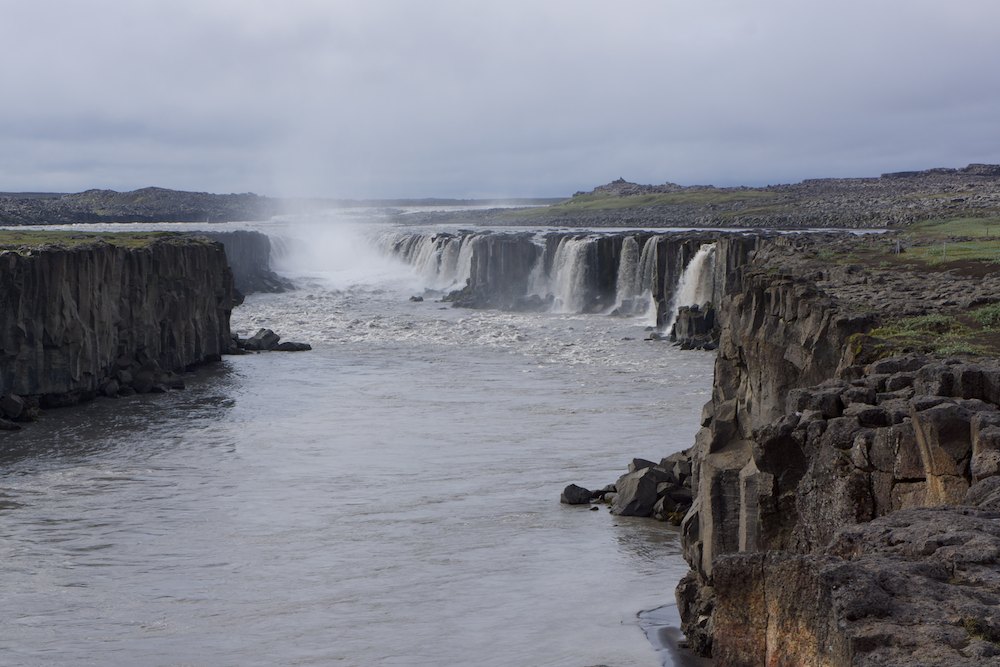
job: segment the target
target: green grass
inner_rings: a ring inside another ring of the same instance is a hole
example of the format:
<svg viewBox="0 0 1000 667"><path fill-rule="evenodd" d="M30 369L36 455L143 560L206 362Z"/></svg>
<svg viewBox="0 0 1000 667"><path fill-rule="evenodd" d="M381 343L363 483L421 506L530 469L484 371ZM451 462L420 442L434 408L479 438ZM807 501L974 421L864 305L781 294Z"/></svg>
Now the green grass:
<svg viewBox="0 0 1000 667"><path fill-rule="evenodd" d="M118 247L133 248L145 247L158 240L180 236L175 232L86 232L55 230L0 230L0 250L16 250L57 246L69 248L100 242L104 242Z"/></svg>
<svg viewBox="0 0 1000 667"><path fill-rule="evenodd" d="M978 241L970 241L952 242L944 241L923 245L911 246L906 253L906 259L914 260L929 264L937 264L955 262L979 262L1000 263L1000 239L994 240L984 240Z"/></svg>
<svg viewBox="0 0 1000 667"><path fill-rule="evenodd" d="M907 230L910 235L920 238L929 239L943 239L951 237L990 238L1000 240L1000 215L978 218L965 217L948 219L937 219L924 221L912 224Z"/></svg>
<svg viewBox="0 0 1000 667"><path fill-rule="evenodd" d="M880 340L881 351L888 353L905 352L909 351L936 354L945 356L958 354L979 355L990 353L990 348L982 342L976 330L960 321L955 316L939 314L898 319L872 330L869 335Z"/></svg>
<svg viewBox="0 0 1000 667"><path fill-rule="evenodd" d="M995 303L975 309L971 312L972 318L978 323L985 328L992 329L996 329L1000 324L1000 303Z"/></svg>

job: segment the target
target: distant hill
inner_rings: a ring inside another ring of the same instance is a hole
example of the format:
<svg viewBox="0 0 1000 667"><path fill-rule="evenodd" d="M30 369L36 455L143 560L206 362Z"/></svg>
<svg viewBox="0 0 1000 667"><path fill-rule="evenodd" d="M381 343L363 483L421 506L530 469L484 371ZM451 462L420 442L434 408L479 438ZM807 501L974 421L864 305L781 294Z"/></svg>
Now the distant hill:
<svg viewBox="0 0 1000 667"><path fill-rule="evenodd" d="M27 224L53 224L115 222L218 222L267 219L281 211L280 200L249 193L239 194L218 194L178 191L154 187L127 192L119 192L112 190L93 190L72 194L32 193L0 193L0 224L12 225Z"/></svg>
<svg viewBox="0 0 1000 667"><path fill-rule="evenodd" d="M799 183L756 187L716 187L709 185L682 186L672 183L644 185L618 179L587 192L578 192L570 198L552 206L515 210L473 211L410 217L411 222L447 222L457 224L594 227L786 228L877 228L905 226L925 220L970 218L1000 221L1000 165L973 164L960 169L944 168L889 173L876 177L809 179Z"/></svg>

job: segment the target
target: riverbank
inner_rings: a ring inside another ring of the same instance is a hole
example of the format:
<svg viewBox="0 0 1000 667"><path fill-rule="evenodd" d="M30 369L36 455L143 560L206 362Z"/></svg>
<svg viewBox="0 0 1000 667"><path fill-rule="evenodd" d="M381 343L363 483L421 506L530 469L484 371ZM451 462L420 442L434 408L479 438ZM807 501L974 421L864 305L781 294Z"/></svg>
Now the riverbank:
<svg viewBox="0 0 1000 667"><path fill-rule="evenodd" d="M722 330L712 400L706 407L694 450L695 500L683 524L685 555L693 570L676 590L686 633L696 651L714 656L720 665L795 664L853 665L886 664L957 665L1000 664L997 642L1000 626L990 602L1000 595L997 483L999 453L993 424L1000 424L1000 380L995 313L1000 287L1000 266L977 259L963 259L961 267L920 248L933 248L941 240L911 239L911 249L890 239L812 237L774 239L757 250L725 295L717 311ZM952 238L971 253L991 253L993 240Z"/></svg>

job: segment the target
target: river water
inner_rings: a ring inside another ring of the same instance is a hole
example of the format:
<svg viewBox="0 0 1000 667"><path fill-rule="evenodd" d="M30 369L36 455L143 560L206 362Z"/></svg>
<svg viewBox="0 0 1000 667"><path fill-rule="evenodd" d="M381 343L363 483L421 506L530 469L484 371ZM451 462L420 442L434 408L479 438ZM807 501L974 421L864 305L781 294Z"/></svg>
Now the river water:
<svg viewBox="0 0 1000 667"><path fill-rule="evenodd" d="M189 377L186 391L109 400L47 414L43 420L3 439L0 466L0 664L9 665L644 665L675 664L670 652L656 650L645 638L637 613L666 605L658 617L672 619L673 586L687 569L679 555L678 529L660 523L558 504L559 492L572 481L594 489L617 479L632 456L656 459L692 445L701 405L710 397L712 355L644 341L644 321L595 315L521 314L453 309L432 299L408 301L424 287L412 268L382 255L354 231L312 228L309 243L281 259L301 288L289 294L252 296L233 315L233 329L247 335L261 325L314 345L312 352L239 355Z"/></svg>

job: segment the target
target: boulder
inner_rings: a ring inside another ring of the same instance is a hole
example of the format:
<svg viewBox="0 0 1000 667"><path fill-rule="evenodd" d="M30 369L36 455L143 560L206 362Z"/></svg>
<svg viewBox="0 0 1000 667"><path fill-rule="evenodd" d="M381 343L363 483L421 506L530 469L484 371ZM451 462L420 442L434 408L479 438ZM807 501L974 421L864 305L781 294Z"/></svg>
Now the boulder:
<svg viewBox="0 0 1000 667"><path fill-rule="evenodd" d="M563 491L560 497L560 502L564 504L575 505L589 504L592 497L592 491L574 484L569 484Z"/></svg>
<svg viewBox="0 0 1000 667"><path fill-rule="evenodd" d="M278 344L272 349L275 351L285 351L289 352L308 351L312 349L310 344L305 343L293 342L287 341L289 342L282 342Z"/></svg>
<svg viewBox="0 0 1000 667"><path fill-rule="evenodd" d="M272 350L277 346L280 340L280 336L269 329L262 328L254 335L245 341L244 345L245 349L256 351Z"/></svg>
<svg viewBox="0 0 1000 667"><path fill-rule="evenodd" d="M114 398L118 396L120 388L119 382L115 379L110 379L101 385L100 392L103 395L110 398Z"/></svg>
<svg viewBox="0 0 1000 667"><path fill-rule="evenodd" d="M653 507L657 500L657 488L660 483L670 481L668 474L661 469L654 467L649 467L626 474L619 479L616 484L618 491L611 510L615 515L649 517L652 513Z"/></svg>
<svg viewBox="0 0 1000 667"><path fill-rule="evenodd" d="M25 404L24 400L19 396L15 394L6 394L0 398L0 416L10 419L18 419L24 410Z"/></svg>

